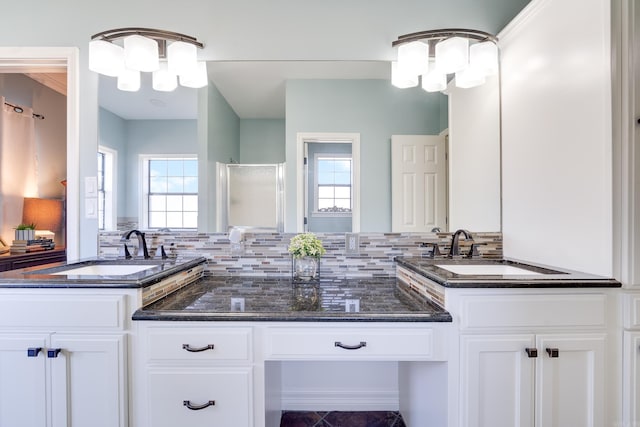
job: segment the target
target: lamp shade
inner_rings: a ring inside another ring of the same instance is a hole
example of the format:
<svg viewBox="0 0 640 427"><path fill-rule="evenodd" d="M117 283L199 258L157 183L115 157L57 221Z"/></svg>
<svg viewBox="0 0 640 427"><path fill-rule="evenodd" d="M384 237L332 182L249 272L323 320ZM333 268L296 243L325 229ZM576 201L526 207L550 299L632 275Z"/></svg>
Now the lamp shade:
<svg viewBox="0 0 640 427"><path fill-rule="evenodd" d="M470 67L478 69L488 76L497 75L499 67L498 54L498 48L496 44L490 41L473 44L470 48L469 59Z"/></svg>
<svg viewBox="0 0 640 427"><path fill-rule="evenodd" d="M117 78L117 88L124 91L134 92L139 90L141 85L140 80L140 72L135 70L125 69Z"/></svg>
<svg viewBox="0 0 640 427"><path fill-rule="evenodd" d="M458 72L468 66L469 59L469 39L462 37L452 37L436 43L435 50L436 68L441 72L446 74Z"/></svg>
<svg viewBox="0 0 640 427"><path fill-rule="evenodd" d="M485 74L480 69L476 68L469 67L455 74L456 77L455 81L456 87L461 88L470 88L481 85L485 83Z"/></svg>
<svg viewBox="0 0 640 427"><path fill-rule="evenodd" d="M124 55L126 68L138 71L151 72L157 70L159 67L158 43L152 39L138 35L132 35L124 38Z"/></svg>
<svg viewBox="0 0 640 427"><path fill-rule="evenodd" d="M94 40L89 43L89 69L104 75L114 77L118 76L125 69L124 60L124 49L120 46L110 42L102 40Z"/></svg>
<svg viewBox="0 0 640 427"><path fill-rule="evenodd" d="M202 61L197 63L197 67L195 71L188 74L184 74L179 76L179 80L181 85L187 87L195 88L199 88L204 87L208 85L208 77L207 73L206 62Z"/></svg>
<svg viewBox="0 0 640 427"><path fill-rule="evenodd" d="M197 49L195 45L179 41L177 41L170 44L167 49L168 71L176 75L186 75L195 72L198 66L197 55Z"/></svg>
<svg viewBox="0 0 640 427"><path fill-rule="evenodd" d="M152 86L154 90L158 91L169 92L175 90L177 87L177 75L171 72L168 68L168 64L165 62L161 62L159 69L153 72L152 79Z"/></svg>
<svg viewBox="0 0 640 427"><path fill-rule="evenodd" d="M418 75L416 75L406 72L406 70L400 67L397 61L392 61L391 66L391 81L392 85L398 88L404 89L405 88L414 87L418 85Z"/></svg>
<svg viewBox="0 0 640 427"><path fill-rule="evenodd" d="M419 41L416 41L398 46L398 66L407 74L416 76L425 74L428 72L429 58L429 48L428 44Z"/></svg>
<svg viewBox="0 0 640 427"><path fill-rule="evenodd" d="M447 80L446 75L435 68L428 73L422 76L422 83L421 85L424 90L428 92L436 92L441 91L446 89L447 85Z"/></svg>

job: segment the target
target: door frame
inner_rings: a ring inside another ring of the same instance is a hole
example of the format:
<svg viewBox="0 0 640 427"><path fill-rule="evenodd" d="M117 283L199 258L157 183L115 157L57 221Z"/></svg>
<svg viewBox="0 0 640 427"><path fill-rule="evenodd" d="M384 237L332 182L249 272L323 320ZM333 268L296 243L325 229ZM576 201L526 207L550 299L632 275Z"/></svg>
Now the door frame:
<svg viewBox="0 0 640 427"><path fill-rule="evenodd" d="M306 142L339 143L351 143L352 149L352 186L352 195L353 199L352 204L352 232L356 233L360 232L360 133L335 133L299 132L296 136L296 232L300 233L304 232L305 182L304 147Z"/></svg>
<svg viewBox="0 0 640 427"><path fill-rule="evenodd" d="M79 259L80 215L80 204L79 189L80 183L79 166L79 50L75 47L0 47L0 72L20 73L33 72L45 72L52 69L59 69L66 66L67 78L67 120L66 124L67 134L67 157L66 217L66 245L67 259Z"/></svg>

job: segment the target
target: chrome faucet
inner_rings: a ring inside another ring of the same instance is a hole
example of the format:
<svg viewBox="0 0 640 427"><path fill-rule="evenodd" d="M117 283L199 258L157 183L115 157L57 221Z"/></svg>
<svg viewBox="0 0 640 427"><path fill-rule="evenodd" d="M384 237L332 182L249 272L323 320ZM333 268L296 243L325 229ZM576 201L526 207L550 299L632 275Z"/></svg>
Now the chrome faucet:
<svg viewBox="0 0 640 427"><path fill-rule="evenodd" d="M145 260L150 258L145 238L145 233L141 232L135 229L130 231L123 234L121 240L121 241L125 241L129 240L130 236L134 233L137 237L138 241L138 248L137 257L144 257Z"/></svg>
<svg viewBox="0 0 640 427"><path fill-rule="evenodd" d="M469 231L462 229L458 229L460 230L455 231L452 236L452 240L448 257L452 258L455 257L460 256L459 242L460 234L464 235L465 240L473 240L471 233Z"/></svg>

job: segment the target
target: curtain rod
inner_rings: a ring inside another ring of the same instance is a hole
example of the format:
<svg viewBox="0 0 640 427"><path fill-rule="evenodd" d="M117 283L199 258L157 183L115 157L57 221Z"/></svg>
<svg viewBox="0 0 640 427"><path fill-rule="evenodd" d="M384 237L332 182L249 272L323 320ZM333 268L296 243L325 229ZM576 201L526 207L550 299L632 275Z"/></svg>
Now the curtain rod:
<svg viewBox="0 0 640 427"><path fill-rule="evenodd" d="M16 105L6 102L3 103L8 106L13 108L14 112L18 113L22 113L24 112L24 108L20 106ZM33 118L39 119L42 120L46 118L44 116L40 114L32 113Z"/></svg>

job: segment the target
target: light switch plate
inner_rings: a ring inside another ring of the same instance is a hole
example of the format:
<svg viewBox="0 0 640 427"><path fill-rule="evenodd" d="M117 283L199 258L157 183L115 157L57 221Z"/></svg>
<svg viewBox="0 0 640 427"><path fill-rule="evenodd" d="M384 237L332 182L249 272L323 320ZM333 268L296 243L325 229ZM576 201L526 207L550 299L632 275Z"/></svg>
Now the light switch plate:
<svg viewBox="0 0 640 427"><path fill-rule="evenodd" d="M90 219L96 219L98 216L98 203L97 198L93 197L95 198L86 198L85 201L85 218Z"/></svg>
<svg viewBox="0 0 640 427"><path fill-rule="evenodd" d="M93 176L88 176L90 177L85 177L85 197L97 197L98 193L97 182L97 177Z"/></svg>

